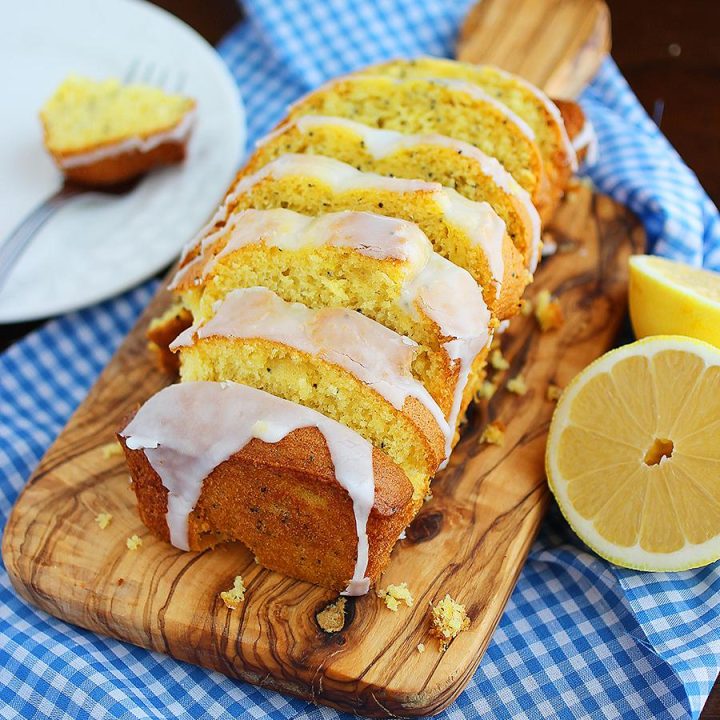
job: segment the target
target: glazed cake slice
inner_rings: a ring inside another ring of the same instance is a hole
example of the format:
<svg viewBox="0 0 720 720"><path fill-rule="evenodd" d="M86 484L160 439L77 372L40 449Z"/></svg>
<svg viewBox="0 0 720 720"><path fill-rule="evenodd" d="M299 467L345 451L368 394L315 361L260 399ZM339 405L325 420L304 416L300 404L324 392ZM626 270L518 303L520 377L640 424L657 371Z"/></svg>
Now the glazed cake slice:
<svg viewBox="0 0 720 720"><path fill-rule="evenodd" d="M403 79L367 73L340 78L305 96L290 109L289 119L293 120L303 115L326 115L344 117L373 127L414 134L434 132L473 144L489 156L497 158L502 165L531 196L534 204L539 207L547 201L548 188L542 158L532 130L518 115L476 85L459 80L415 78Z"/></svg>
<svg viewBox="0 0 720 720"><path fill-rule="evenodd" d="M142 521L154 534L183 550L202 550L230 540L242 541L262 565L285 574L355 595L363 595L386 567L393 545L414 514L413 489L403 471L384 454L357 434L324 415L253 388L233 383L200 382L171 385L150 398L118 434L128 463Z"/></svg>
<svg viewBox="0 0 720 720"><path fill-rule="evenodd" d="M142 174L155 166L179 162L185 157L186 147L194 122L195 101L187 97L168 94L156 88L143 85L123 85L117 80L96 81L72 76L65 80L41 109L40 116L44 130L44 141L57 166L69 180L90 185L110 185L122 182Z"/></svg>
<svg viewBox="0 0 720 720"><path fill-rule="evenodd" d="M234 212L250 208L263 209L284 208L311 215L351 209L371 212L415 222L427 236L437 253L469 271L482 288L486 304L501 320L517 312L521 295L531 278L522 257L506 233L505 225L488 204L470 201L456 192L437 183L388 177L359 171L350 165L324 156L295 154L284 154L266 165L257 172L238 181L210 223L204 236L221 228ZM188 251L188 257L198 250L196 245Z"/></svg>
<svg viewBox="0 0 720 720"><path fill-rule="evenodd" d="M201 253L179 271L171 286L198 322L213 317L215 304L236 288L269 287L285 301L302 303L311 308L340 307L353 309L419 344L412 364L413 374L424 383L453 428L484 377L484 361L491 336L491 317L478 286L468 272L433 252L430 242L417 226L404 220L369 213L346 211L313 218L284 209L248 210L233 214L223 228L203 241ZM176 313L169 314L172 327L166 337L175 330ZM177 335L181 328L167 340L167 345Z"/></svg>
<svg viewBox="0 0 720 720"><path fill-rule="evenodd" d="M388 176L437 182L458 192L470 200L488 203L504 222L511 239L523 256L530 271L535 272L540 250L540 218L529 196L497 160L486 155L473 145L439 134L408 134L379 129L341 117L305 115L283 125L261 141L240 175L252 174L277 157L287 152L324 155L350 164L361 170Z"/></svg>
<svg viewBox="0 0 720 720"><path fill-rule="evenodd" d="M557 206L573 172L577 169L576 155L558 108L549 97L538 88L522 78L491 65L476 65L440 58L423 57L410 60L398 60L366 69L369 74L382 74L401 79L421 78L430 79L439 78L463 81L476 85L489 95L504 104L526 122L533 132L542 157L550 191L546 205L540 207L543 220L547 221Z"/></svg>
<svg viewBox="0 0 720 720"><path fill-rule="evenodd" d="M414 487L416 499L422 499L427 492L430 477L450 452L453 434L440 408L423 385L412 374L410 369L416 344L355 311L340 309L312 310L299 303L286 303L269 289L259 288L233 290L218 306L213 317L184 331L170 347L180 353L181 381L235 381L255 387L321 412L354 430L384 451L404 470Z"/></svg>

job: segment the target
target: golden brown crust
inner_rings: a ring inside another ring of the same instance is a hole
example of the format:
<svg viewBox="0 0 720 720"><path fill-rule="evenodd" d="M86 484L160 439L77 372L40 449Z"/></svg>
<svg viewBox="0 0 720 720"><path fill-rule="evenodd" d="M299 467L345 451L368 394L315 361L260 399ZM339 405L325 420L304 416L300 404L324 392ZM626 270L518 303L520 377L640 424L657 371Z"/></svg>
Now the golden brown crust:
<svg viewBox="0 0 720 720"><path fill-rule="evenodd" d="M154 168L159 166L179 163L186 157L187 138L183 140L175 140L163 142L149 151L144 151L136 149L126 151L85 164L72 167L63 167L63 161L74 154L61 154L53 153L54 160L67 179L78 184L97 186L109 186L125 182L142 175Z"/></svg>
<svg viewBox="0 0 720 720"><path fill-rule="evenodd" d="M532 276L527 269L523 255L515 246L507 233L503 236L503 247L502 252L504 267L503 282L500 294L496 300L491 297L488 303L488 293L484 292L485 301L494 312L499 320L509 319L519 313L519 304L525 289L532 280Z"/></svg>
<svg viewBox="0 0 720 720"><path fill-rule="evenodd" d="M199 501L190 517L189 536L191 550L202 550L227 541L241 541L254 553L262 565L290 576L342 591L352 576L356 558L357 538L352 500L335 478L333 463L325 439L317 428L307 427L293 431L276 444L254 439L210 473L205 480ZM375 501L367 526L370 550L367 576L375 581L386 566L393 546L417 509L412 500L412 486L402 470L380 451L374 448ZM165 541L169 540L167 521L167 491L142 450L129 450L119 435L132 476L141 519L152 532Z"/></svg>
<svg viewBox="0 0 720 720"><path fill-rule="evenodd" d="M579 104L575 102L567 100L560 100L554 99L553 101L560 111L569 137L572 142L582 131L586 121L584 112ZM587 146L579 150L577 154L578 163L583 161L587 152Z"/></svg>
<svg viewBox="0 0 720 720"><path fill-rule="evenodd" d="M179 357L169 349L169 345L179 334L192 325L192 316L189 310L180 303L176 303L161 316L152 320L146 332L146 336L148 340L148 347L157 368L176 377L179 371Z"/></svg>

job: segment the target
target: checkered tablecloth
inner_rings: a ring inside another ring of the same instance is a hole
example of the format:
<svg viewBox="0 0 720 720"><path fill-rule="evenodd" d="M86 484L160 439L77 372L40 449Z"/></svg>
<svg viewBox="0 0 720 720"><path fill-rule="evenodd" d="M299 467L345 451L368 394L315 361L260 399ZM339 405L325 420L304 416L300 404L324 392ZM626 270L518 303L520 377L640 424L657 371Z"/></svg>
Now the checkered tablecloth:
<svg viewBox="0 0 720 720"><path fill-rule="evenodd" d="M588 552L553 509L544 525L478 671L456 703L440 716L448 718L684 718L697 716L720 668L720 566L676 574L646 574L616 569ZM0 718L334 718L336 713L72 627L30 607L15 596L4 569L0 573ZM220 51L237 79L246 103L251 143L281 118L289 101L331 76L391 56L421 54L450 55L467 0L391 0L349 3L338 0L248 0L248 19L221 43ZM79 402L151 296L156 285L149 283L113 300L51 322L0 355L0 514L3 524L29 473ZM608 60L581 99L599 134L599 163L588 172L597 186L634 210L642 218L655 252L720 270L720 218L696 179L645 114L612 61Z"/></svg>

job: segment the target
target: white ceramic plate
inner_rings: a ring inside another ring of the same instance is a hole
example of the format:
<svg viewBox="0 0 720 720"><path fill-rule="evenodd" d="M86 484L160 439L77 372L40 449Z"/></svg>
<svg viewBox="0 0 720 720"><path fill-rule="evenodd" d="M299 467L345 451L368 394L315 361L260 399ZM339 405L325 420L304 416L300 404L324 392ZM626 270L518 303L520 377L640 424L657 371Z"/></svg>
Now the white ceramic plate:
<svg viewBox="0 0 720 720"><path fill-rule="evenodd" d="M126 290L166 266L215 210L233 176L245 146L245 118L237 87L216 52L197 33L171 15L141 0L3 0L0 4L0 116L0 243L25 215L62 185L61 176L44 150L38 109L70 72L96 78L124 77L135 59L166 72L169 84L184 77L183 93L197 99L197 121L184 164L152 172L128 195L117 197L92 193L74 199L45 224L12 272L0 296L0 323L42 318L86 306Z"/></svg>

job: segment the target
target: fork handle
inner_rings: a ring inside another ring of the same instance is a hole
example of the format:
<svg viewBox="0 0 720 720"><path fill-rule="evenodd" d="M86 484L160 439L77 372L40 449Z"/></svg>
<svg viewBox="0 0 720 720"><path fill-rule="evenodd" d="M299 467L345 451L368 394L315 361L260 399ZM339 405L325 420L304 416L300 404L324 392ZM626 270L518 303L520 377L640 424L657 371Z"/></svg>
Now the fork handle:
<svg viewBox="0 0 720 720"><path fill-rule="evenodd" d="M59 189L31 211L7 237L0 247L0 292L8 280L12 270L39 230L51 216L69 200L82 191L79 187L67 184Z"/></svg>

